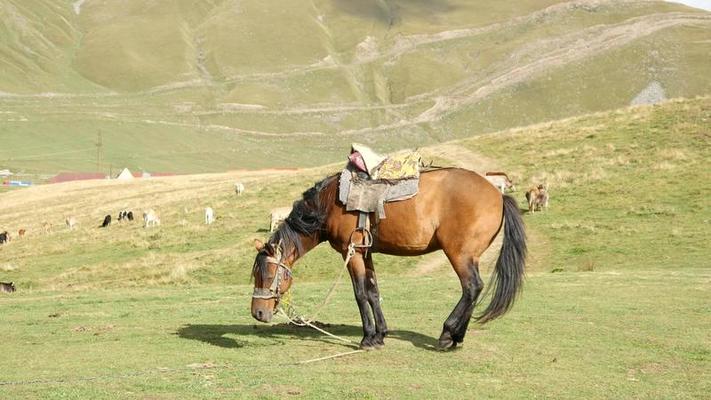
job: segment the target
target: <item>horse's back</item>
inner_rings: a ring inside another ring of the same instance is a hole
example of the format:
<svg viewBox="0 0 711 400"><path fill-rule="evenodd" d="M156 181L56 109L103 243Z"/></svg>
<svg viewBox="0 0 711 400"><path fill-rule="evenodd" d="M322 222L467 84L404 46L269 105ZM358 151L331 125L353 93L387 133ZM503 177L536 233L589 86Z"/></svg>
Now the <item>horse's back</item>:
<svg viewBox="0 0 711 400"><path fill-rule="evenodd" d="M456 168L448 168L425 172L420 175L419 191L417 195L407 200L392 202L385 205L386 218L378 222L377 230L378 250L386 253L401 254L421 254L440 249L443 241L452 241L471 240L479 236L488 236L485 241L486 247L500 229L503 212L503 195L483 177L472 171Z"/></svg>

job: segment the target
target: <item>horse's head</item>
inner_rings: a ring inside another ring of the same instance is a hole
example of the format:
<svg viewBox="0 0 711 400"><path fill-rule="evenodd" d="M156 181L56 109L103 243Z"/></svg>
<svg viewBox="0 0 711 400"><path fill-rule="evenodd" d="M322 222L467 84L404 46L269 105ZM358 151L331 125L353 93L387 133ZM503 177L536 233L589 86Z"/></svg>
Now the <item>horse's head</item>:
<svg viewBox="0 0 711 400"><path fill-rule="evenodd" d="M253 272L254 288L251 305L251 312L253 317L262 322L270 322L274 312L280 300L282 295L288 291L292 283L292 277L291 268L285 264L278 244L270 243L263 244L260 240L255 240L255 246L258 252L254 263Z"/></svg>

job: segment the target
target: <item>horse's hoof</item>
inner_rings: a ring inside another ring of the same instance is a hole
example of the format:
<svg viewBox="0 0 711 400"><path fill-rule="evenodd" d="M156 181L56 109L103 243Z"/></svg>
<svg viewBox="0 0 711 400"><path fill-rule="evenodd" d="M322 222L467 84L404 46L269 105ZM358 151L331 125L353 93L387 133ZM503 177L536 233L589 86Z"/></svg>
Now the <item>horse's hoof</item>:
<svg viewBox="0 0 711 400"><path fill-rule="evenodd" d="M375 339L371 337L367 337L362 340L360 344L360 349L367 351L373 350L373 349L377 348L378 344L376 340Z"/></svg>
<svg viewBox="0 0 711 400"><path fill-rule="evenodd" d="M366 351L370 351L375 349L377 348L373 345L368 345L361 343L360 345L360 349Z"/></svg>
<svg viewBox="0 0 711 400"><path fill-rule="evenodd" d="M450 339L447 340L441 340L439 341L437 346L437 350L442 351L447 351L455 348L457 343Z"/></svg>

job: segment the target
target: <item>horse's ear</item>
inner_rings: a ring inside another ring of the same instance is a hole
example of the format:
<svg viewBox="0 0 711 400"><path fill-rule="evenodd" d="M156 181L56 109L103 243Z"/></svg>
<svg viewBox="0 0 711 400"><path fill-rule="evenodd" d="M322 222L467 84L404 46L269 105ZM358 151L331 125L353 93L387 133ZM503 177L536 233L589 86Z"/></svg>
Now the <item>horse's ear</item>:
<svg viewBox="0 0 711 400"><path fill-rule="evenodd" d="M267 252L270 256L274 256L275 255L277 250L276 246L272 243L267 243L265 246L267 250Z"/></svg>
<svg viewBox="0 0 711 400"><path fill-rule="evenodd" d="M263 250L265 246L263 242L258 239L254 239L254 245L257 251L259 252Z"/></svg>

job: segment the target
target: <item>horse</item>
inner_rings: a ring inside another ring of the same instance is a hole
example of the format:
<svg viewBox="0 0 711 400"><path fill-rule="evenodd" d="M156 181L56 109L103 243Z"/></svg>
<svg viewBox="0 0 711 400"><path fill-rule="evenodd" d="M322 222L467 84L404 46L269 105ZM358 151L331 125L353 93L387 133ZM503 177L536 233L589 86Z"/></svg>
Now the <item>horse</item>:
<svg viewBox="0 0 711 400"><path fill-rule="evenodd" d="M3 231L5 232L0 233L0 244L4 244L9 242L10 240L10 235L8 231Z"/></svg>
<svg viewBox="0 0 711 400"><path fill-rule="evenodd" d="M505 173L501 172L486 172L485 177L488 181L500 190L502 194L505 194L506 188L512 191L515 190L513 183Z"/></svg>
<svg viewBox="0 0 711 400"><path fill-rule="evenodd" d="M111 225L112 219L111 215L106 215L103 220L102 225L101 223L100 228L105 228Z"/></svg>
<svg viewBox="0 0 711 400"><path fill-rule="evenodd" d="M22 228L18 230L18 236L19 238L23 238L26 233L26 229Z"/></svg>
<svg viewBox="0 0 711 400"><path fill-rule="evenodd" d="M245 188L243 184L241 182L237 182L236 184L235 182L235 192L237 196L241 196L244 192Z"/></svg>
<svg viewBox="0 0 711 400"><path fill-rule="evenodd" d="M160 224L160 219L157 213L152 209L143 212L144 228L151 226L161 225Z"/></svg>
<svg viewBox="0 0 711 400"><path fill-rule="evenodd" d="M0 282L0 292L11 293L16 291L15 287L14 282Z"/></svg>
<svg viewBox="0 0 711 400"><path fill-rule="evenodd" d="M215 220L214 211L211 207L207 207L206 209L205 207L205 224L212 224Z"/></svg>
<svg viewBox="0 0 711 400"><path fill-rule="evenodd" d="M73 230L77 223L76 218L72 216L65 218L65 222L69 230Z"/></svg>
<svg viewBox="0 0 711 400"><path fill-rule="evenodd" d="M126 218L130 221L133 221L134 220L134 216L132 211L128 211L126 214Z"/></svg>
<svg viewBox="0 0 711 400"><path fill-rule="evenodd" d="M50 232L51 228L51 224L49 222L45 221L42 224L42 228L44 233L46 234Z"/></svg>
<svg viewBox="0 0 711 400"><path fill-rule="evenodd" d="M283 220L287 218L292 211L292 207L278 207L280 208L275 208L271 210L270 215L270 232L274 232L275 230Z"/></svg>
<svg viewBox="0 0 711 400"><path fill-rule="evenodd" d="M463 342L475 306L484 286L479 270L479 259L503 227L504 238L489 290L493 290L490 303L475 319L482 324L504 315L512 306L522 286L527 248L523 221L515 199L501 193L480 175L468 170L456 168L441 168L420 173L419 193L410 199L384 204L387 218L377 221L370 215L371 233L357 229L358 211L348 211L337 199L339 182L338 175L329 176L302 194L302 199L294 203L291 213L266 243L255 241L257 252L252 271L254 286L251 304L251 314L258 321L269 322L282 297L290 288L293 280L291 270L297 260L324 240L346 260L362 322L363 336L359 346L364 349L381 348L388 331L382 309L372 256L375 252L400 256L416 256L439 250L444 251L459 279L462 289L461 298L444 323L437 345L440 350L452 349ZM354 248L354 244L362 244L370 239L371 248Z"/></svg>

